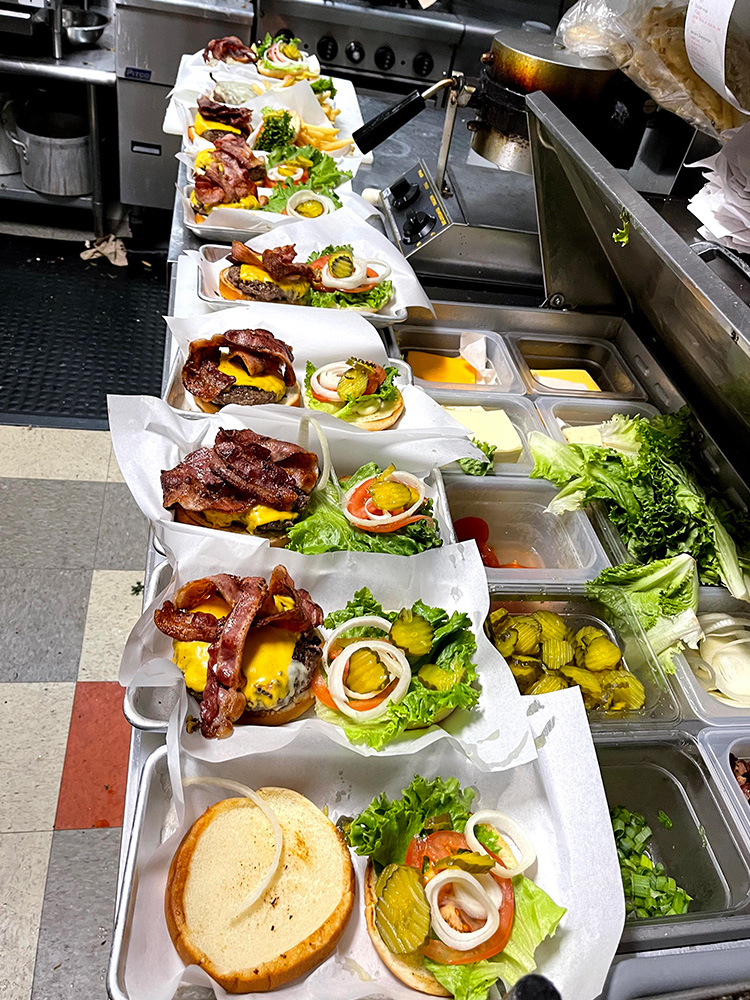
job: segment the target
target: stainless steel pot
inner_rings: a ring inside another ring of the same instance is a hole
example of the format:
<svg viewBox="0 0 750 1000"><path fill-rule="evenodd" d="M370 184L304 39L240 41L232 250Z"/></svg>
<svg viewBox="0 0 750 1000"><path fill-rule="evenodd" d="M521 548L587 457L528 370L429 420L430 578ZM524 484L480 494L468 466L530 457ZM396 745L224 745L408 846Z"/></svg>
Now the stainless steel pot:
<svg viewBox="0 0 750 1000"><path fill-rule="evenodd" d="M46 112L35 114L19 121L15 134L8 130L7 135L21 154L21 171L24 184L31 189L44 194L69 197L89 194L92 188L88 126L84 118L64 112Z"/></svg>
<svg viewBox="0 0 750 1000"><path fill-rule="evenodd" d="M14 126L14 120L12 106L7 94L0 94L0 175L8 175L17 173L21 170L19 155L17 150L6 133L6 129L12 130Z"/></svg>

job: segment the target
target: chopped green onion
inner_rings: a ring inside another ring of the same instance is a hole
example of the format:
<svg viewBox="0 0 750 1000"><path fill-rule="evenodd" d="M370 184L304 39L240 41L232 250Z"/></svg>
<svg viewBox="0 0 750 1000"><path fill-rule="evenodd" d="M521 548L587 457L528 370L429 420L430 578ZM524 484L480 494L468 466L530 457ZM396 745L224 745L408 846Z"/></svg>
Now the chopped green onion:
<svg viewBox="0 0 750 1000"><path fill-rule="evenodd" d="M668 815L662 810L659 810L657 818L658 820L667 830L672 829L673 825L672 821Z"/></svg>

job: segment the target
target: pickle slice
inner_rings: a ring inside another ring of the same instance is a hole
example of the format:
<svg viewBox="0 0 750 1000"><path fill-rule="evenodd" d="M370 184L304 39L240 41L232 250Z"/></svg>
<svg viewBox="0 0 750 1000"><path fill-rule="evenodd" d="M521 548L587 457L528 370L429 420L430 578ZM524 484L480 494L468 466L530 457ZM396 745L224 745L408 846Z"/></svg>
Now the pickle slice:
<svg viewBox="0 0 750 1000"><path fill-rule="evenodd" d="M315 218L324 214L324 206L318 199L309 199L296 205L294 210L300 215L306 218Z"/></svg>
<svg viewBox="0 0 750 1000"><path fill-rule="evenodd" d="M537 619L531 616L518 616L512 618L512 626L518 633L518 637L515 650L516 653L525 654L530 654L538 652L542 628Z"/></svg>
<svg viewBox="0 0 750 1000"><path fill-rule="evenodd" d="M541 657L547 668L554 670L559 668L574 661L575 650L572 644L563 639L549 639L542 642Z"/></svg>
<svg viewBox="0 0 750 1000"><path fill-rule="evenodd" d="M602 637L606 637L606 633L601 629L591 626L583 626L575 635L574 641L577 646L588 646L595 638Z"/></svg>
<svg viewBox="0 0 750 1000"><path fill-rule="evenodd" d="M500 654L507 659L515 650L518 639L518 631L513 628L508 628L502 635L496 636L493 640L495 647Z"/></svg>
<svg viewBox="0 0 750 1000"><path fill-rule="evenodd" d="M415 614L409 609L403 608L393 623L390 632L390 638L392 642L409 656L417 658L427 655L432 648L434 633L434 629L428 620L419 614Z"/></svg>
<svg viewBox="0 0 750 1000"><path fill-rule="evenodd" d="M445 692L450 690L463 680L464 672L463 668L459 666L443 667L433 663L428 663L420 667L417 676L423 685L433 690Z"/></svg>
<svg viewBox="0 0 750 1000"><path fill-rule="evenodd" d="M351 401L356 400L365 395L368 382L368 377L367 373L357 367L353 367L344 372L337 384L337 392L342 399Z"/></svg>
<svg viewBox="0 0 750 1000"><path fill-rule="evenodd" d="M544 610L540 610L533 613L533 617L537 620L541 627L541 640L544 642L552 640L562 640L566 638L566 634L568 630L564 620L561 616L553 612Z"/></svg>
<svg viewBox="0 0 750 1000"><path fill-rule="evenodd" d="M510 617L508 611L503 607L499 607L491 612L485 622L485 631L489 638L494 641L495 636L501 635L507 631L510 623Z"/></svg>
<svg viewBox="0 0 750 1000"><path fill-rule="evenodd" d="M384 666L376 653L369 649L360 648L354 651L349 660L346 684L349 690L357 694L367 694L381 691L389 683L389 676Z"/></svg>
<svg viewBox="0 0 750 1000"><path fill-rule="evenodd" d="M593 639L589 644L585 652L583 664L585 668L594 671L602 671L615 668L620 663L622 656L620 648L603 635Z"/></svg>
<svg viewBox="0 0 750 1000"><path fill-rule="evenodd" d="M435 862L434 869L438 871L448 868L457 868L468 873L477 875L487 873L495 867L495 860L488 855L476 852L462 851L447 856Z"/></svg>
<svg viewBox="0 0 750 1000"><path fill-rule="evenodd" d="M399 867L396 863L392 863L384 867L384 868L376 880L375 889L376 898L380 896L388 880L391 876Z"/></svg>
<svg viewBox="0 0 750 1000"><path fill-rule="evenodd" d="M534 683L526 692L529 695L538 695L550 693L566 689L569 685L563 676L553 673L547 673L539 680Z"/></svg>
<svg viewBox="0 0 750 1000"><path fill-rule="evenodd" d="M508 661L511 670L516 680L521 693L526 693L528 689L540 679L542 675L541 663L537 667L536 663L522 663L514 659Z"/></svg>
<svg viewBox="0 0 750 1000"><path fill-rule="evenodd" d="M351 254L341 251L330 255L328 262L328 268L331 274L337 278L348 278L354 273L354 264Z"/></svg>
<svg viewBox="0 0 750 1000"><path fill-rule="evenodd" d="M433 816L426 820L423 826L424 830L432 832L453 829L453 820L450 814L446 812Z"/></svg>
<svg viewBox="0 0 750 1000"><path fill-rule="evenodd" d="M394 481L376 481L371 484L369 492L375 506L379 509L385 511L396 511L410 506L412 502L412 493L408 486L402 483Z"/></svg>
<svg viewBox="0 0 750 1000"><path fill-rule="evenodd" d="M573 666L564 666L561 671L564 676L570 679L572 683L580 687L584 695L586 695L596 702L600 702L603 694L601 684L596 675L588 670Z"/></svg>
<svg viewBox="0 0 750 1000"><path fill-rule="evenodd" d="M419 870L408 866L390 866L395 868L383 882L375 907L375 924L386 947L395 954L409 954L415 952L427 939L430 928L430 908L426 898ZM377 883L381 883L386 868Z"/></svg>

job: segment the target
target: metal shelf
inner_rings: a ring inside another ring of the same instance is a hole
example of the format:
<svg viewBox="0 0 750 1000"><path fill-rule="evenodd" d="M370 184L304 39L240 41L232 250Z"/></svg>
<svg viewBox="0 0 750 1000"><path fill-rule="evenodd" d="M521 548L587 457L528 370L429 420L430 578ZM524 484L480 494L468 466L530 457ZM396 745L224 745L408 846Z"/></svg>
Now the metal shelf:
<svg viewBox="0 0 750 1000"><path fill-rule="evenodd" d="M0 175L0 199L6 199L61 207L92 209L92 195L74 196L57 196L42 194L29 188L24 184L20 173L5 175Z"/></svg>

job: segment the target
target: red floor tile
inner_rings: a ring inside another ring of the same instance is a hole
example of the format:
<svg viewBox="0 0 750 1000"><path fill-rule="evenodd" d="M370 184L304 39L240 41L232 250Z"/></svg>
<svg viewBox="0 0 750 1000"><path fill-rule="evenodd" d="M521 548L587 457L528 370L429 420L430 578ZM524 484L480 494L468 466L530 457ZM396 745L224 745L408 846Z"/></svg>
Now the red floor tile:
<svg viewBox="0 0 750 1000"><path fill-rule="evenodd" d="M55 825L55 830L100 827L120 827L122 823L130 733L130 728L122 713L123 690L117 682L79 682L76 687Z"/></svg>

